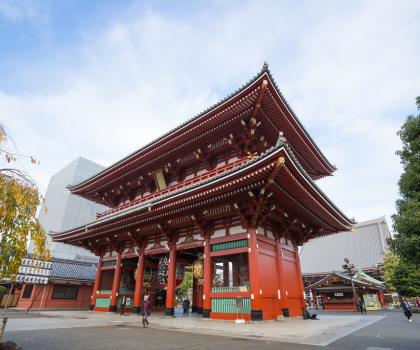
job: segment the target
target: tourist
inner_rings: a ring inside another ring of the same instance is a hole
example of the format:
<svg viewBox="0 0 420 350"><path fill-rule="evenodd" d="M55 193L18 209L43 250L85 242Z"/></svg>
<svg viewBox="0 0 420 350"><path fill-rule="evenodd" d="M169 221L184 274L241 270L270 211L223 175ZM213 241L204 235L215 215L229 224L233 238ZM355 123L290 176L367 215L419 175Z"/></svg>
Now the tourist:
<svg viewBox="0 0 420 350"><path fill-rule="evenodd" d="M187 299L187 314L189 314L190 308L190 301L191 300Z"/></svg>
<svg viewBox="0 0 420 350"><path fill-rule="evenodd" d="M419 298L416 298L416 303L418 308L420 308L420 302Z"/></svg>
<svg viewBox="0 0 420 350"><path fill-rule="evenodd" d="M185 299L183 303L183 307L184 311L183 314L186 314L187 313L188 303L186 299Z"/></svg>
<svg viewBox="0 0 420 350"><path fill-rule="evenodd" d="M403 310L406 317L408 318L409 322L412 322L411 318L412 316L411 307L409 303L405 298L406 297L402 297L401 300L401 307Z"/></svg>
<svg viewBox="0 0 420 350"><path fill-rule="evenodd" d="M305 306L303 309L303 317L306 321L306 319L310 319L310 314L308 310L308 306L306 303Z"/></svg>
<svg viewBox="0 0 420 350"><path fill-rule="evenodd" d="M126 305L126 298L124 295L123 297L120 304L121 310L120 316L121 315L125 314L124 313L124 309Z"/></svg>
<svg viewBox="0 0 420 350"><path fill-rule="evenodd" d="M363 315L363 312L366 313L366 310L363 299L360 299L358 304L359 306L360 311Z"/></svg>
<svg viewBox="0 0 420 350"><path fill-rule="evenodd" d="M144 301L142 301L141 306L142 314L143 318L142 323L143 323L143 327L141 328L147 328L149 324L148 317L151 313L150 308L150 301L148 301L148 297L146 294L144 297Z"/></svg>

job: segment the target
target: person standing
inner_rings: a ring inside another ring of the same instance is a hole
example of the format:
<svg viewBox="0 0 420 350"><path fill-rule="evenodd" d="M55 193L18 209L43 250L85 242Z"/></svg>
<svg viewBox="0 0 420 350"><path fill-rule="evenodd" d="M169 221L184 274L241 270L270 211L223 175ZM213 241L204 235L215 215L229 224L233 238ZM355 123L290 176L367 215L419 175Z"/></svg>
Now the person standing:
<svg viewBox="0 0 420 350"><path fill-rule="evenodd" d="M187 299L187 314L189 314L190 308L190 301L191 300Z"/></svg>
<svg viewBox="0 0 420 350"><path fill-rule="evenodd" d="M416 303L418 308L420 308L420 302L419 298L416 298Z"/></svg>
<svg viewBox="0 0 420 350"><path fill-rule="evenodd" d="M409 303L404 296L403 298L402 296L401 301L401 307L403 310L406 317L408 318L409 322L412 322L411 318L412 316L411 307Z"/></svg>
<svg viewBox="0 0 420 350"><path fill-rule="evenodd" d="M362 299L360 299L358 305L359 303L359 308L361 313L363 314L363 312L366 313L366 309L364 303Z"/></svg>
<svg viewBox="0 0 420 350"><path fill-rule="evenodd" d="M186 299L185 299L183 303L183 314L186 314L187 312L188 303Z"/></svg>
<svg viewBox="0 0 420 350"><path fill-rule="evenodd" d="M121 311L120 315L124 315L124 309L126 305L126 298L124 295L123 297L120 304L121 310Z"/></svg>
<svg viewBox="0 0 420 350"><path fill-rule="evenodd" d="M143 318L142 323L143 324L142 328L148 328L149 322L147 318L149 317L151 313L150 308L150 301L148 301L148 297L146 294L144 297L144 301L142 301L141 306L142 314Z"/></svg>

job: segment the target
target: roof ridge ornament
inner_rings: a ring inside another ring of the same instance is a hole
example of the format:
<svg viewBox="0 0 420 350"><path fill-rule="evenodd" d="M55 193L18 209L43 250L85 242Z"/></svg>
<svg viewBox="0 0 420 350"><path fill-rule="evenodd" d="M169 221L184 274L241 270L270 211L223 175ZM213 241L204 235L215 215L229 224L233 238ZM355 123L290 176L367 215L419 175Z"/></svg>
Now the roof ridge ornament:
<svg viewBox="0 0 420 350"><path fill-rule="evenodd" d="M264 63L262 70L260 71L263 72L267 70L268 70L268 66L269 66L267 62L265 60Z"/></svg>

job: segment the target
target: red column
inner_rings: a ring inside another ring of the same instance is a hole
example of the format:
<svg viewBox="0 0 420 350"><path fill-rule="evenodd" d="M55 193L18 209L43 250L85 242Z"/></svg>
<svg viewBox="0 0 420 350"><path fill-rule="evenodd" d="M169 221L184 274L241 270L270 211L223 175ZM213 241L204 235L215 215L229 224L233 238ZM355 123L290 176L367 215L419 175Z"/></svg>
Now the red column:
<svg viewBox="0 0 420 350"><path fill-rule="evenodd" d="M225 287L229 287L229 263L225 263L227 262L223 263L224 270L223 271L223 286Z"/></svg>
<svg viewBox="0 0 420 350"><path fill-rule="evenodd" d="M387 306L386 305L384 300L384 296L383 291L379 291L380 300L382 308L383 307Z"/></svg>
<svg viewBox="0 0 420 350"><path fill-rule="evenodd" d="M295 253L296 267L297 275L299 283L299 289L301 294L301 298L302 308L303 309L306 303L306 301L304 297L303 278L302 278L300 262L297 244L296 245L296 240L295 243Z"/></svg>
<svg viewBox="0 0 420 350"><path fill-rule="evenodd" d="M121 277L122 266L122 256L120 252L119 251L116 265L116 269L115 271L113 284L111 298L109 310L109 312L117 312L117 304L119 289Z"/></svg>
<svg viewBox="0 0 420 350"><path fill-rule="evenodd" d="M173 245L170 252L169 259L170 259L168 273L168 279L166 297L166 301L165 316L169 316L174 317L174 305L175 291L176 275L177 253L175 249L175 245Z"/></svg>
<svg viewBox="0 0 420 350"><path fill-rule="evenodd" d="M197 315L202 315L203 311L203 286L201 285L197 285L198 289L197 294Z"/></svg>
<svg viewBox="0 0 420 350"><path fill-rule="evenodd" d="M279 279L280 297L280 306L282 313L284 317L289 317L288 301L287 299L286 290L286 286L283 267L283 259L281 245L280 240L280 236L279 239L276 239L277 261L278 275Z"/></svg>
<svg viewBox="0 0 420 350"><path fill-rule="evenodd" d="M132 313L134 314L138 314L140 313L141 305L141 301L143 285L144 276L145 264L145 254L142 252L139 256L138 261L137 276L135 288L135 292L133 302L133 308Z"/></svg>
<svg viewBox="0 0 420 350"><path fill-rule="evenodd" d="M96 293L99 289L101 276L101 272L103 255L101 252L100 258L98 264L96 276L95 281L93 288L91 297L91 301L89 310L91 310L91 312L94 308L96 303L97 293Z"/></svg>
<svg viewBox="0 0 420 350"><path fill-rule="evenodd" d="M259 279L258 258L257 242L256 233L256 229L252 228L247 229L248 237L248 259L249 275L251 298L251 321L263 321L263 316L261 300L260 287Z"/></svg>
<svg viewBox="0 0 420 350"><path fill-rule="evenodd" d="M232 274L233 282L233 286L240 286L240 279L237 272L237 266L235 262L232 262Z"/></svg>
<svg viewBox="0 0 420 350"><path fill-rule="evenodd" d="M211 249L210 248L210 239L206 237L204 244L205 244L204 249L204 267L203 290L203 318L210 318L211 306L211 301L210 296L212 285L213 275L213 271L212 260L210 256Z"/></svg>
<svg viewBox="0 0 420 350"><path fill-rule="evenodd" d="M193 278L193 285L192 302L192 307L191 311L192 313L196 313L197 311L197 302L198 292L197 280L194 276Z"/></svg>

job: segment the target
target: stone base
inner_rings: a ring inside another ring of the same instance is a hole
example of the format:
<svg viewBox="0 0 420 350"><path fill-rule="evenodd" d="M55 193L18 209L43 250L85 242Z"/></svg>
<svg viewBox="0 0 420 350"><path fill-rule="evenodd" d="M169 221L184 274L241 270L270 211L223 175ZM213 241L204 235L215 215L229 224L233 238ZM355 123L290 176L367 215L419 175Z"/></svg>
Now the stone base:
<svg viewBox="0 0 420 350"><path fill-rule="evenodd" d="M117 312L117 306L110 306L109 308L109 312Z"/></svg>
<svg viewBox="0 0 420 350"><path fill-rule="evenodd" d="M287 308L282 308L283 316L286 317L290 317L289 314L289 309Z"/></svg>
<svg viewBox="0 0 420 350"><path fill-rule="evenodd" d="M89 310L89 311L93 311L95 306L96 305L90 305Z"/></svg>
<svg viewBox="0 0 420 350"><path fill-rule="evenodd" d="M201 307L197 307L197 313L198 315L202 315L203 313L203 308Z"/></svg>
<svg viewBox="0 0 420 350"><path fill-rule="evenodd" d="M133 307L132 312L132 314L140 314L141 308L142 307Z"/></svg>
<svg viewBox="0 0 420 350"><path fill-rule="evenodd" d="M165 317L174 317L174 308L165 308Z"/></svg>
<svg viewBox="0 0 420 350"><path fill-rule="evenodd" d="M197 306L192 306L191 311L191 313L196 313L197 311Z"/></svg>
<svg viewBox="0 0 420 350"><path fill-rule="evenodd" d="M251 310L251 321L256 321L258 322L263 321L263 315L262 310Z"/></svg>
<svg viewBox="0 0 420 350"><path fill-rule="evenodd" d="M210 315L211 309L203 309L202 311L203 319L210 319Z"/></svg>

